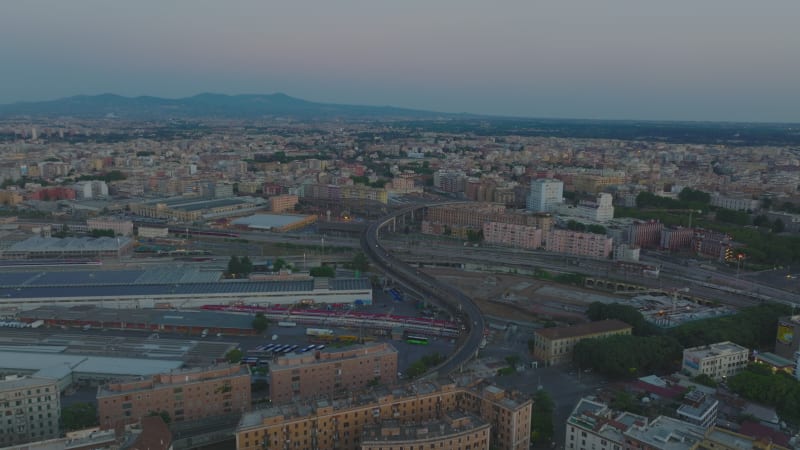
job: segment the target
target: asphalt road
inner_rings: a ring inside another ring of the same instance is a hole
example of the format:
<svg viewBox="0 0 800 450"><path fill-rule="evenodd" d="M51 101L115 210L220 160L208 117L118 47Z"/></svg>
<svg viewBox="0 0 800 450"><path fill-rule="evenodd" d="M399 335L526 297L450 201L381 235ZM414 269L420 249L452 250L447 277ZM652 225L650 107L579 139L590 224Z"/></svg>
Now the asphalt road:
<svg viewBox="0 0 800 450"><path fill-rule="evenodd" d="M361 243L363 251L376 265L389 274L399 283L423 295L448 308L455 317L461 319L467 333L457 340L457 347L450 357L441 365L436 368L437 373L449 373L457 369L477 354L482 339L485 326L484 318L476 304L456 288L442 283L395 258L382 247L377 239L380 229L388 224L395 217L409 212L422 206L415 206L394 213L371 224L362 236Z"/></svg>

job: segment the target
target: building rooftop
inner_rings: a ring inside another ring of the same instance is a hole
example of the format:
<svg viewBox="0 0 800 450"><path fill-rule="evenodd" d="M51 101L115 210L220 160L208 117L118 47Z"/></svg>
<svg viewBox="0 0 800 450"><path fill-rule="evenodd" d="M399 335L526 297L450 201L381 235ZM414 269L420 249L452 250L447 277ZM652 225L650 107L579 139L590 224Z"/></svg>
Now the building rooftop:
<svg viewBox="0 0 800 450"><path fill-rule="evenodd" d="M632 329L632 326L624 322L614 319L605 320L565 327L542 328L535 331L535 333L548 339L560 339L585 336L600 333L618 331L628 329Z"/></svg>
<svg viewBox="0 0 800 450"><path fill-rule="evenodd" d="M22 346L19 351L12 351L8 350L0 351L0 361L3 361L3 367L8 370L16 370L30 372L34 372L56 366L69 366L73 372L103 376L142 376L165 372L181 367L183 363L179 361L162 360L158 359L126 358L77 355L69 354L39 353L28 351Z"/></svg>
<svg viewBox="0 0 800 450"><path fill-rule="evenodd" d="M4 379L0 379L0 391L20 389L23 388L52 385L55 381L50 378L28 377L15 377L11 376Z"/></svg>
<svg viewBox="0 0 800 450"><path fill-rule="evenodd" d="M345 397L333 398L324 398L288 404L277 405L243 414L238 428L246 428L258 426L266 419L282 415L285 419L297 419L313 415L320 408L333 407L335 411L379 403L378 400L390 396L397 399L429 394L442 390L452 390L458 386L449 380L441 380L437 382L429 381L421 381L390 387L380 386L357 392L347 393ZM524 404L528 399L504 390L506 397L514 408ZM483 381L475 385L469 378L467 387L473 392L480 393L490 383Z"/></svg>
<svg viewBox="0 0 800 450"><path fill-rule="evenodd" d="M665 450L688 450L693 448L695 444L701 442L705 434L705 428L690 424L686 422L664 416L660 416L645 426L636 426L632 427L623 434L627 437L630 437L644 443L654 449Z"/></svg>
<svg viewBox="0 0 800 450"><path fill-rule="evenodd" d="M767 352L757 353L754 357L755 360L763 362L777 368L795 367L796 362L780 356L773 353Z"/></svg>
<svg viewBox="0 0 800 450"><path fill-rule="evenodd" d="M252 317L245 314L216 311L188 310L172 311L174 310L144 309L136 310L94 307L86 308L71 308L63 306L43 306L21 314L25 319L42 320L53 319L83 321L89 316L91 321L99 323L107 322L112 323L118 322L160 324L166 326L205 327L250 329L252 325Z"/></svg>
<svg viewBox="0 0 800 450"><path fill-rule="evenodd" d="M102 251L116 251L120 248L132 243L132 239L128 237L100 237L96 238L90 237L75 237L59 238L51 237L49 238L34 236L10 246L6 251L11 252L42 252L47 251L51 252Z"/></svg>
<svg viewBox="0 0 800 450"><path fill-rule="evenodd" d="M307 218L308 216L299 215L277 214L256 214L250 216L239 218L231 222L234 225L240 225L258 229L266 229L279 228L299 222Z"/></svg>
<svg viewBox="0 0 800 450"><path fill-rule="evenodd" d="M729 341L717 343L704 346L701 346L684 349L684 355L690 355L702 359L712 357L719 356L748 351L748 349L744 347Z"/></svg>
<svg viewBox="0 0 800 450"><path fill-rule="evenodd" d="M361 438L362 443L400 442L413 441L424 439L439 439L490 426L488 422L473 414L457 411L445 415L444 420L434 420L417 423L410 423L393 420L387 420L376 426L368 426L364 428Z"/></svg>
<svg viewBox="0 0 800 450"><path fill-rule="evenodd" d="M590 398L582 398L573 410L572 414L568 417L568 423L586 430L590 430L614 442L622 442L623 438L623 432L637 424L642 425L647 423L647 418L627 412L617 412L613 411L606 405Z"/></svg>

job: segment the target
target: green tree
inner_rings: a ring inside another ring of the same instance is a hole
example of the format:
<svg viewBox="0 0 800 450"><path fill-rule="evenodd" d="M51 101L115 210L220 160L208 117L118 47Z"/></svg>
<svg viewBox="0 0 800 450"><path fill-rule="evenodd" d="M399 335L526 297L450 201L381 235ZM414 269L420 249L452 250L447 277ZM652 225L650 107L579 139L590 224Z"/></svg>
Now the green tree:
<svg viewBox="0 0 800 450"><path fill-rule="evenodd" d="M228 263L227 268L227 272L232 275L235 276L239 274L241 270L241 263L240 259L236 256L231 256Z"/></svg>
<svg viewBox="0 0 800 450"><path fill-rule="evenodd" d="M711 198L710 194L699 190L691 189L693 188L685 188L678 194L678 199L683 202L690 202L699 203L707 206L710 202Z"/></svg>
<svg viewBox="0 0 800 450"><path fill-rule="evenodd" d="M95 404L91 403L84 403L80 402L68 406L61 409L61 420L62 428L68 431L83 429L95 426L99 424L97 416L97 410Z"/></svg>
<svg viewBox="0 0 800 450"><path fill-rule="evenodd" d="M273 264L272 266L272 270L276 272L282 270L280 269L288 268L288 263L284 260L280 258L277 258Z"/></svg>
<svg viewBox="0 0 800 450"><path fill-rule="evenodd" d="M534 394L533 401L534 406L531 421L531 439L534 444L542 443L546 444L552 442L555 430L553 418L554 410L554 402L547 392L543 390L539 390Z"/></svg>
<svg viewBox="0 0 800 450"><path fill-rule="evenodd" d="M232 364L236 364L241 362L243 355L243 351L237 348L229 351L225 354L225 357L226 361Z"/></svg>
<svg viewBox="0 0 800 450"><path fill-rule="evenodd" d="M611 378L625 379L655 373L671 373L679 368L682 355L683 348L675 339L668 336L660 336L640 337L629 335L618 335L605 338L587 339L578 342L574 348L573 361L581 368L590 368Z"/></svg>
<svg viewBox="0 0 800 450"><path fill-rule="evenodd" d="M335 277L335 270L332 266L325 265L316 267L310 269L310 275L314 277L324 277L331 278Z"/></svg>
<svg viewBox="0 0 800 450"><path fill-rule="evenodd" d="M263 333L267 328L269 324L268 320L264 314L259 312L255 316L252 322L252 326L254 330L255 330L259 333Z"/></svg>
<svg viewBox="0 0 800 450"><path fill-rule="evenodd" d="M670 330L669 335L677 339L683 347L694 347L724 341L730 341L749 348L769 348L774 345L776 328L779 317L791 314L791 307L778 304L766 303L761 305L742 309L738 313L728 316L694 321L683 324Z"/></svg>
<svg viewBox="0 0 800 450"><path fill-rule="evenodd" d="M352 268L361 272L365 272L369 270L369 261L366 255L362 252L359 252L354 255L352 262Z"/></svg>
<svg viewBox="0 0 800 450"><path fill-rule="evenodd" d="M243 275L249 275L253 270L253 264L249 257L247 256L243 256L240 260L240 273Z"/></svg>
<svg viewBox="0 0 800 450"><path fill-rule="evenodd" d="M706 374L701 374L694 377L693 381L699 384L714 388L716 388L718 384L713 378Z"/></svg>
<svg viewBox="0 0 800 450"><path fill-rule="evenodd" d="M753 220L753 225L759 227L766 227L770 226L770 222L768 218L765 214L758 214Z"/></svg>
<svg viewBox="0 0 800 450"><path fill-rule="evenodd" d="M114 237L116 236L114 231L110 229L103 229L105 230L97 229L93 229L95 230L91 230L91 236L94 237Z"/></svg>
<svg viewBox="0 0 800 450"><path fill-rule="evenodd" d="M587 226L587 231L590 233L604 235L606 234L606 229L604 226L596 224L591 224Z"/></svg>
<svg viewBox="0 0 800 450"><path fill-rule="evenodd" d="M784 222L780 219L776 219L773 223L771 229L774 233L780 233L784 231L785 230L785 226Z"/></svg>
<svg viewBox="0 0 800 450"><path fill-rule="evenodd" d="M646 320L639 310L634 307L617 303L606 304L601 302L592 302L587 309L587 315L591 321L596 321L608 319L615 319L620 320L632 326L634 334L638 336L646 336L654 333L655 327L648 322Z"/></svg>

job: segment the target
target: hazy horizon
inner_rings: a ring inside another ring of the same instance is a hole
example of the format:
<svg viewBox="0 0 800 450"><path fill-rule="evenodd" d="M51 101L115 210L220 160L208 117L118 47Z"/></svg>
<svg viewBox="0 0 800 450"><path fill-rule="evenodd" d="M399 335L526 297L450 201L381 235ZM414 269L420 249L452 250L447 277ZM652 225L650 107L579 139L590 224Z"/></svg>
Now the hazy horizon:
<svg viewBox="0 0 800 450"><path fill-rule="evenodd" d="M433 111L507 116L576 119L769 122L800 123L800 33L795 32L800 3L781 0L759 5L741 0L646 4L635 0L583 1L511 1L490 5L473 0L408 1L395 3L353 0L274 5L252 0L241 0L224 4L207 0L162 2L151 0L119 4L96 0L36 0L6 4L0 20L0 60L4 61L0 103L50 100L77 95L113 94L181 98L207 92L233 95L282 93L314 102L390 106Z"/></svg>

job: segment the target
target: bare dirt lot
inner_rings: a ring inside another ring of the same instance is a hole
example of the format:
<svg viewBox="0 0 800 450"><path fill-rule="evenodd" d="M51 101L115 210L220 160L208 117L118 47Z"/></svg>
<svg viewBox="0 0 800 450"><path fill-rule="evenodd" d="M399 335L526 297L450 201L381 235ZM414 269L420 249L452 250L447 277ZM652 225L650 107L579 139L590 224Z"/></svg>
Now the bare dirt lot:
<svg viewBox="0 0 800 450"><path fill-rule="evenodd" d="M452 284L474 300L484 314L516 320L533 321L538 322L552 320L567 322L581 322L586 320L584 313L589 304L595 301L608 302L619 301L613 295L571 286L539 280L532 277L519 275L470 272L457 269L441 268L428 268L424 270L441 281Z"/></svg>

